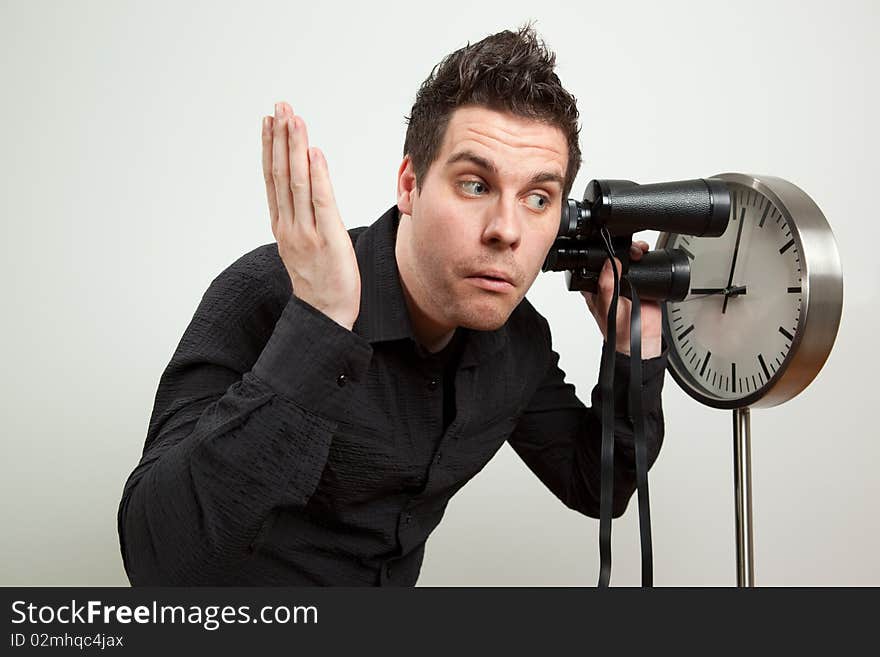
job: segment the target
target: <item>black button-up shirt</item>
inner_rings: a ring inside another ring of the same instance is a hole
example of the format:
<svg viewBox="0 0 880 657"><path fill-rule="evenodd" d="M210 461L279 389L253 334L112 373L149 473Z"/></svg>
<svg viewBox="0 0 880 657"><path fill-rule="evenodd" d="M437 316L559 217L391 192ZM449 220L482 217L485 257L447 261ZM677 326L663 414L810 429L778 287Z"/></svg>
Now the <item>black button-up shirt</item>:
<svg viewBox="0 0 880 657"><path fill-rule="evenodd" d="M593 518L599 518L600 391L594 387L590 408L584 407L559 367L548 323L525 298L502 327L491 332L457 328L453 341L439 354L429 354L415 341L403 295L394 250L399 214L395 206L370 226L350 230L362 279L360 314L351 332L292 294L291 282L274 242L245 254L212 281L160 380L142 457L126 482L118 512L118 532L126 572L133 585L415 585L423 558L426 541L441 519L451 496L488 463L505 440L563 504ZM615 365L615 517L622 515L636 487L632 424L627 418L628 357L617 353ZM642 363L649 464L655 463L664 435L660 398L666 355Z"/></svg>

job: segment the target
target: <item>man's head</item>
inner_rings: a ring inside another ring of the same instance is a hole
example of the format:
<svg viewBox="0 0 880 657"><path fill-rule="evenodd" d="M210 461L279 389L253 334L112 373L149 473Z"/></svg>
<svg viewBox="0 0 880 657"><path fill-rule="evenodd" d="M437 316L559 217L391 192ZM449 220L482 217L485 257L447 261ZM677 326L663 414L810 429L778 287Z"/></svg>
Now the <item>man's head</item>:
<svg viewBox="0 0 880 657"><path fill-rule="evenodd" d="M398 207L401 213L396 256L413 318L438 335L458 326L490 331L502 326L534 281L557 232L561 205L569 192L580 165L576 100L562 86L554 71L555 59L528 25L517 32L503 31L448 55L421 86L409 120L403 159L398 174ZM492 271L510 278L513 285L497 286L473 275Z"/></svg>

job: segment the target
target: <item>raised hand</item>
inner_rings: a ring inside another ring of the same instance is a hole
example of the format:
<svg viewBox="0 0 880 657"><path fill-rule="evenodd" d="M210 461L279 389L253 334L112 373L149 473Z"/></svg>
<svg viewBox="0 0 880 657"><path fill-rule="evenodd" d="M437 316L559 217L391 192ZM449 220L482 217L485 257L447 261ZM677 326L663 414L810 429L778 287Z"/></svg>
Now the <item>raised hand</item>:
<svg viewBox="0 0 880 657"><path fill-rule="evenodd" d="M295 115L289 104L281 102L275 105L275 116L264 116L262 131L262 163L273 234L278 244L279 254L290 276L294 295L350 330L359 314L361 284L357 262L350 238L339 214L324 154L317 148L309 147L307 129L302 117Z"/></svg>

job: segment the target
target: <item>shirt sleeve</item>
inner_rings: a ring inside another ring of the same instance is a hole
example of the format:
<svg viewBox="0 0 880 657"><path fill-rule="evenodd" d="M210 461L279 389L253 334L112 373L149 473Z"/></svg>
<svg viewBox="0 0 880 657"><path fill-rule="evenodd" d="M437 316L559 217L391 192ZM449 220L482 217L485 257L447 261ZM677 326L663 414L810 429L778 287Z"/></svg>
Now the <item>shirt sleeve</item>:
<svg viewBox="0 0 880 657"><path fill-rule="evenodd" d="M602 394L598 384L591 390L591 407L586 407L577 396L573 385L565 382L565 372L559 368L559 355L552 348L549 326L545 319L541 318L549 351L549 361L541 381L508 440L509 444L543 483L568 507L590 517L599 518L602 425L601 420ZM630 357L616 351L614 383L614 487L612 517L619 517L623 515L636 488L634 434L633 425L629 418L628 388L630 379ZM642 361L643 410L649 469L655 463L663 442L664 426L661 396L667 357L666 345L659 357Z"/></svg>
<svg viewBox="0 0 880 657"><path fill-rule="evenodd" d="M118 511L118 531L125 569L132 585L219 585L247 559L277 505L305 505L316 488L326 462L338 416L352 390L364 377L372 355L371 344L296 297L275 296L275 307L284 306L280 314L269 307L266 282L246 277L217 277L207 291L159 383L142 458L126 482Z"/></svg>

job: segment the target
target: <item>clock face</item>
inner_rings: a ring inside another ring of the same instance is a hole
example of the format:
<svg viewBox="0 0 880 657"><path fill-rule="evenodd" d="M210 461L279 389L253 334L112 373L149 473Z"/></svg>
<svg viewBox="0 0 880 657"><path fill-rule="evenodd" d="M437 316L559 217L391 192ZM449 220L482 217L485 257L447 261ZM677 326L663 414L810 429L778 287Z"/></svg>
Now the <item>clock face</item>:
<svg viewBox="0 0 880 657"><path fill-rule="evenodd" d="M673 373L689 394L710 405L727 408L747 406L759 399L784 370L800 327L805 281L798 237L782 208L754 189L740 183L729 183L731 198L731 217L723 236L703 238L669 233L664 247L681 249L689 257L691 270L690 294L682 301L665 303L664 328Z"/></svg>

